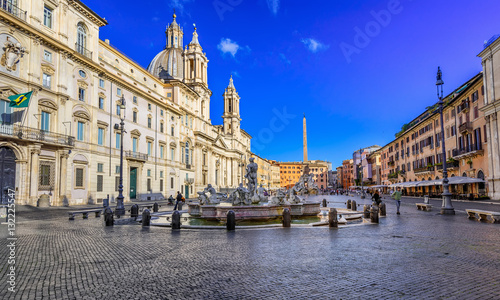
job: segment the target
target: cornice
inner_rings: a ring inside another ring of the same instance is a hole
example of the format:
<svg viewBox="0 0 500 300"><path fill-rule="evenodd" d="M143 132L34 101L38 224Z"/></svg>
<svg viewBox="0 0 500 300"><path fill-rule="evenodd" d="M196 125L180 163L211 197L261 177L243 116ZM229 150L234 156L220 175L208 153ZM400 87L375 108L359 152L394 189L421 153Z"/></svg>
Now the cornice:
<svg viewBox="0 0 500 300"><path fill-rule="evenodd" d="M70 5L85 16L95 24L99 26L100 27L104 26L108 24L106 20L98 15L88 7L80 1L78 0L67 0L68 4Z"/></svg>

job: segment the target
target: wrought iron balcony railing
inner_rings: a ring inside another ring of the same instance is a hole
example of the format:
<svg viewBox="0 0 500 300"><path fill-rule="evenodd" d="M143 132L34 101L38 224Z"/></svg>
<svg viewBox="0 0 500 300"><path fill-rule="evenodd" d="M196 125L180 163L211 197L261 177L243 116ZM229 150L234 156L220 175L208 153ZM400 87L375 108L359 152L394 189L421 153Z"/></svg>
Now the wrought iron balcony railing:
<svg viewBox="0 0 500 300"><path fill-rule="evenodd" d="M142 161L147 161L148 159L148 154L141 153L132 151L125 151L125 157L129 159L132 159Z"/></svg>
<svg viewBox="0 0 500 300"><path fill-rule="evenodd" d="M462 148L458 148L453 150L453 153L452 153L454 157L457 156L473 152L482 150L482 145L480 144L471 144Z"/></svg>
<svg viewBox="0 0 500 300"><path fill-rule="evenodd" d="M12 0L0 0L0 8L4 11L26 22L26 18L27 12L21 9L16 5L14 5Z"/></svg>
<svg viewBox="0 0 500 300"><path fill-rule="evenodd" d="M75 48L77 52L81 54L90 59L92 59L92 52L87 49L82 45L77 43L75 43Z"/></svg>
<svg viewBox="0 0 500 300"><path fill-rule="evenodd" d="M73 147L75 139L74 137L56 133L39 129L22 126L11 124L2 124L0 127L0 136L8 136L15 139L34 141L45 143L49 143L54 144Z"/></svg>
<svg viewBox="0 0 500 300"><path fill-rule="evenodd" d="M419 173L430 172L431 172L435 170L435 167L433 166L427 167L427 166L425 167L415 168L414 171L415 174Z"/></svg>
<svg viewBox="0 0 500 300"><path fill-rule="evenodd" d="M459 132L462 133L472 132L472 124L469 120L469 122L465 122L459 125Z"/></svg>

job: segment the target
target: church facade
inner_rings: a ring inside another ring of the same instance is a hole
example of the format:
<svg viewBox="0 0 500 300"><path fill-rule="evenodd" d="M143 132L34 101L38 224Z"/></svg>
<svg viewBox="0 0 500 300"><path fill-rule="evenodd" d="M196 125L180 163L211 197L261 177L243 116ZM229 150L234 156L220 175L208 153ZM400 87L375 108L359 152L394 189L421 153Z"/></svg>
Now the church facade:
<svg viewBox="0 0 500 300"><path fill-rule="evenodd" d="M251 156L250 148L251 136L240 128L239 97L231 77L223 94L224 102L223 125L212 125L210 115L211 91L207 85L208 60L198 40L196 27L189 42L185 45L183 29L177 24L175 13L166 31L166 47L151 62L146 70L106 41L99 40L99 28L108 23L79 0L12 0L0 6L0 49L2 57L0 61L0 185L2 202L6 202L4 190L15 189L17 204L35 205L42 194L49 194L51 205L98 203L109 194L112 199L118 196L120 165L120 145L123 141L123 181L125 202L131 199L157 199L161 196L167 197L179 191L187 197L193 197L209 183L218 188L235 188L243 179L244 165ZM33 91L28 108L11 108L7 96ZM121 132L118 125L124 119L125 133Z"/></svg>

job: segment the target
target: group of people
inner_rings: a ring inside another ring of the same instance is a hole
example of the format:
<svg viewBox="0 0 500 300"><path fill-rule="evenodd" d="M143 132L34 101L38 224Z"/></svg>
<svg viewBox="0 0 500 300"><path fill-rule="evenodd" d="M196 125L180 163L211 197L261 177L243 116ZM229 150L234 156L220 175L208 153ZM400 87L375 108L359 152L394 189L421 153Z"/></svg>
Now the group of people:
<svg viewBox="0 0 500 300"><path fill-rule="evenodd" d="M180 208L185 201L185 199L179 191L177 191L177 194L175 199L170 194L170 196L167 200L169 205L173 205L174 200L175 200L175 202L174 210L177 210L178 206L180 206Z"/></svg>
<svg viewBox="0 0 500 300"><path fill-rule="evenodd" d="M396 188L396 190L394 191L390 191L389 193L392 199L394 199L396 202L397 213L399 216L400 212L401 198L402 194L400 190L400 188ZM378 205L382 202L381 200L381 196L380 196L378 191L375 191L375 192L372 197L372 200Z"/></svg>

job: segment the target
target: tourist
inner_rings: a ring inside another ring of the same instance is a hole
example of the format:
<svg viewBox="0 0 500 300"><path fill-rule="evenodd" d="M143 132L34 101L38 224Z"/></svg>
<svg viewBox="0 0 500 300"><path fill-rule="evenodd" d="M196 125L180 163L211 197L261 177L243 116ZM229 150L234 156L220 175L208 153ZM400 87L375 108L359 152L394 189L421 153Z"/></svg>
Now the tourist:
<svg viewBox="0 0 500 300"><path fill-rule="evenodd" d="M401 195L400 188L397 188L396 191L395 190L393 194L392 192L391 198L395 200L396 202L397 212L398 216L400 213Z"/></svg>
<svg viewBox="0 0 500 300"><path fill-rule="evenodd" d="M183 201L183 197L181 193L178 190L176 198L176 202L173 210L176 211L179 204L179 202L182 202ZM181 205L182 207L182 204Z"/></svg>
<svg viewBox="0 0 500 300"><path fill-rule="evenodd" d="M172 196L171 194L170 197L168 199L168 205L173 205L173 201L175 200Z"/></svg>
<svg viewBox="0 0 500 300"><path fill-rule="evenodd" d="M379 205L381 203L380 196L377 191L376 193L375 191L375 193L372 197L371 199L377 204L375 205Z"/></svg>

